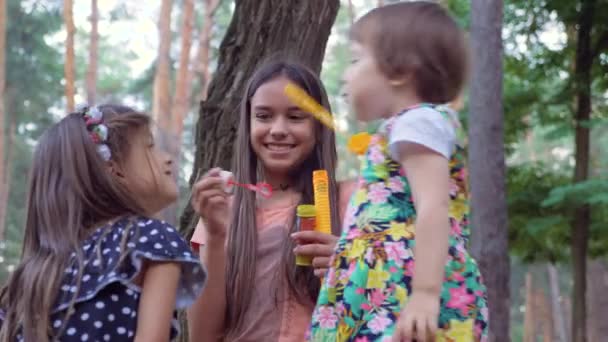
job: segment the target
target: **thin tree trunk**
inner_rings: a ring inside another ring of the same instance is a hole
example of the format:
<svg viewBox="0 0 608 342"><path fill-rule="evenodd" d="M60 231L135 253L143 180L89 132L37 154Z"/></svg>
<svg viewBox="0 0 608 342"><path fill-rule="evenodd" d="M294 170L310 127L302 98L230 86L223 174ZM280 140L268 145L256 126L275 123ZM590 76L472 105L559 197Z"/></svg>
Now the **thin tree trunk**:
<svg viewBox="0 0 608 342"><path fill-rule="evenodd" d="M154 81L153 100L153 109L152 107L153 118L160 129L167 132L170 130L171 122L170 80L170 63L171 27L172 0L162 0L159 18L158 31L159 29L159 40L156 70Z"/></svg>
<svg viewBox="0 0 608 342"><path fill-rule="evenodd" d="M591 113L591 70L593 57L591 47L591 33L593 25L595 6L595 0L583 0L581 8L578 23L575 69L576 101L575 126L575 158L574 183L582 182L588 179L589 172L590 130L588 124ZM591 220L591 209L587 204L576 208L572 222L572 252L574 279L573 306L572 335L572 342L587 342L586 328L587 324L586 299L586 289L587 259L589 232L589 228Z"/></svg>
<svg viewBox="0 0 608 342"><path fill-rule="evenodd" d="M91 104L95 104L96 98L98 54L98 42L99 38L98 29L98 25L99 15L98 11L97 0L91 0L91 15L90 19L91 23L90 42L89 53L89 63L87 71L86 83L87 99L87 103Z"/></svg>
<svg viewBox="0 0 608 342"><path fill-rule="evenodd" d="M505 167L503 129L502 84L502 41L501 37L503 5L502 0L473 0L471 8L471 41L473 54L472 67L472 77L470 95L470 117L469 134L471 197L472 211L471 224L473 228L472 251L478 261L488 289L488 301L490 316L490 331L489 342L510 341L509 318L510 303L509 288L510 263L508 249L507 210L505 188Z"/></svg>
<svg viewBox="0 0 608 342"><path fill-rule="evenodd" d="M549 263L547 266L550 290L551 290L551 304L554 326L554 335L556 338L556 342L568 342L566 328L567 327L561 302L560 298L561 298L560 292L559 277L557 269L554 264Z"/></svg>
<svg viewBox="0 0 608 342"><path fill-rule="evenodd" d="M158 143L160 147L166 150L171 150L172 142L172 121L170 87L170 78L171 62L170 57L171 35L171 26L172 0L162 0L159 18L158 31L159 29L159 40L156 71L154 80L152 116L156 124L156 130L158 138ZM177 202L158 213L158 217L175 226L177 219ZM175 166L174 171L175 177L179 177L178 170Z"/></svg>
<svg viewBox="0 0 608 342"><path fill-rule="evenodd" d="M535 312L534 297L533 276L532 272L528 270L525 277L525 302L524 325L524 333L523 342L535 342Z"/></svg>
<svg viewBox="0 0 608 342"><path fill-rule="evenodd" d="M12 117L9 129L8 140L6 146L6 150L7 154L6 161L3 161L3 168L5 171L1 180L2 184L0 191L0 241L3 241L5 236L7 217L7 209L11 186L12 167L14 150L14 142L16 131L16 120Z"/></svg>
<svg viewBox="0 0 608 342"><path fill-rule="evenodd" d="M75 79L74 58L75 60L74 43L75 28L73 18L73 0L64 0L63 5L64 5L63 12L66 29L65 54L64 74L65 80L65 93L67 109L68 113L74 111L75 107L75 84L74 86Z"/></svg>
<svg viewBox="0 0 608 342"><path fill-rule="evenodd" d="M608 335L608 322L606 318L608 317L608 296L605 294L608 293L608 268L606 264L603 260L589 260L588 277L588 292L587 297L589 322L588 320L589 342L601 342L605 340Z"/></svg>
<svg viewBox="0 0 608 342"><path fill-rule="evenodd" d="M203 0L205 11L203 25L202 29L199 35L199 43L196 60L197 70L199 75L201 92L200 95L200 101L206 100L208 91L208 88L211 81L210 59L211 45L211 40L214 22L214 15L219 5L220 1L218 0Z"/></svg>
<svg viewBox="0 0 608 342"><path fill-rule="evenodd" d="M194 183L198 175L212 167L230 168L238 115L238 108L246 81L263 60L279 52L298 57L300 61L308 65L316 72L320 72L322 62L328 37L339 7L339 0L313 1L283 0L271 0L245 1L237 1L231 23L221 44L217 71L210 85L208 99L201 104L199 120L197 125L195 162L190 182ZM181 227L185 236L190 236L196 219L189 205L181 218Z"/></svg>
<svg viewBox="0 0 608 342"><path fill-rule="evenodd" d="M539 314L543 337L543 342L555 342L553 335L553 319L549 304L543 287L539 287L535 294L536 298L537 311Z"/></svg>
<svg viewBox="0 0 608 342"><path fill-rule="evenodd" d="M6 19L7 19L6 12L7 9L5 0L0 0L0 182L5 176L7 171L4 166L4 154L5 150L4 139L5 122L6 118L5 108L5 72L6 68L5 66L6 62L5 58L6 44L6 32L7 28ZM0 241L2 241L4 236L4 227L5 215L0 214ZM4 184L0 184L0 194L5 192Z"/></svg>
<svg viewBox="0 0 608 342"><path fill-rule="evenodd" d="M352 0L348 0L348 11L350 23L351 27L354 24L356 16L356 12Z"/></svg>
<svg viewBox="0 0 608 342"><path fill-rule="evenodd" d="M190 68L190 53L192 42L192 35L194 16L194 0L183 0L182 23L180 31L181 43L181 47L178 71L177 76L173 107L170 151L173 156L175 169L177 170L179 165L181 146L181 140L184 122L185 117L190 109L190 98L192 74Z"/></svg>

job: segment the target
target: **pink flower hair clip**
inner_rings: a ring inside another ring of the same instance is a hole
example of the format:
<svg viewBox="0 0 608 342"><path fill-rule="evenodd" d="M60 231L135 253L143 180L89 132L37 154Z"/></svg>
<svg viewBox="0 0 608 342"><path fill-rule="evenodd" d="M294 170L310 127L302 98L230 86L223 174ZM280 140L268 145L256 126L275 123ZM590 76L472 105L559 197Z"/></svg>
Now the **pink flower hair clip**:
<svg viewBox="0 0 608 342"><path fill-rule="evenodd" d="M111 152L109 147L106 143L108 138L108 127L103 122L103 114L97 106L87 107L89 106L83 106L80 110L83 116L87 130L88 131L92 141L97 145L97 150L100 155L105 161L109 161L111 157Z"/></svg>

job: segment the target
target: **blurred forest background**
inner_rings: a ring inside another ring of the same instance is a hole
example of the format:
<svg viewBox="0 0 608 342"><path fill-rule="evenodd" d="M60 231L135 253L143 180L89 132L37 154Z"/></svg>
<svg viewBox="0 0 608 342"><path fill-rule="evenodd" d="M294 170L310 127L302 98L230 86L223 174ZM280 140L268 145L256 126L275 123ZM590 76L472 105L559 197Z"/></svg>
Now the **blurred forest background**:
<svg viewBox="0 0 608 342"><path fill-rule="evenodd" d="M495 298L501 297L504 305L491 304L496 341L608 341L608 169L608 0L442 0L444 4L471 35L473 69L470 93L465 94L461 112L472 145L471 168L478 172L506 165L504 177L484 186L485 180L473 180L474 211L491 216L474 220L474 247ZM212 164L226 167L236 124L232 106L238 102L243 83L255 66L276 49L290 50L320 71L340 127L352 133L368 128L349 117L349 110L340 95L341 74L349 62L348 29L353 21L374 7L397 1L347 0L173 0L145 1L125 0L0 0L0 282L4 281L19 259L23 232L28 171L34 146L42 131L80 103L120 102L145 111L154 117L164 145L179 161L180 202L162 214L170 221L180 225L186 237L190 234L192 218L188 205L190 181ZM345 141L339 140L340 179L356 176L359 161L345 150ZM499 31L498 42L487 35L493 27ZM497 87L486 87L485 79L495 79ZM492 59L503 63L484 70Z"/></svg>

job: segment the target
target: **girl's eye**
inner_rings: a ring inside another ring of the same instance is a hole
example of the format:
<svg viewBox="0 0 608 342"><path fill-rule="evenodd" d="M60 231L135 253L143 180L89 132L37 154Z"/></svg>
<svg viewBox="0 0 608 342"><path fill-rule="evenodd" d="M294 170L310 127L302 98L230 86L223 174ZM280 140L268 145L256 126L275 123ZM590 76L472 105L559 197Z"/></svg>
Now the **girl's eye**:
<svg viewBox="0 0 608 342"><path fill-rule="evenodd" d="M293 113L288 116L290 120L298 121L306 119L308 116L307 114L303 113Z"/></svg>
<svg viewBox="0 0 608 342"><path fill-rule="evenodd" d="M255 113L255 118L261 120L266 120L270 119L271 115L267 113Z"/></svg>

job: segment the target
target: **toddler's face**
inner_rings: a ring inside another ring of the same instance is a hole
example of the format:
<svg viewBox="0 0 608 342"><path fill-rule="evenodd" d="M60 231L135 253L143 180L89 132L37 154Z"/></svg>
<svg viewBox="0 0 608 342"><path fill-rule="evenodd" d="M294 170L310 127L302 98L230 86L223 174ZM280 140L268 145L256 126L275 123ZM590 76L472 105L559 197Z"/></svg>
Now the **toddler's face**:
<svg viewBox="0 0 608 342"><path fill-rule="evenodd" d="M392 90L388 80L379 68L376 60L371 49L365 45L352 40L351 45L351 62L344 73L345 91L349 103L353 109L358 120L365 121L370 121L382 118L391 114L390 107Z"/></svg>
<svg viewBox="0 0 608 342"><path fill-rule="evenodd" d="M150 215L156 214L176 200L178 196L178 189L175 178L172 159L170 155L162 150L155 144L153 136L148 128L142 128L133 136L130 142L131 146L122 168L124 174L122 175L127 187L147 212Z"/></svg>

